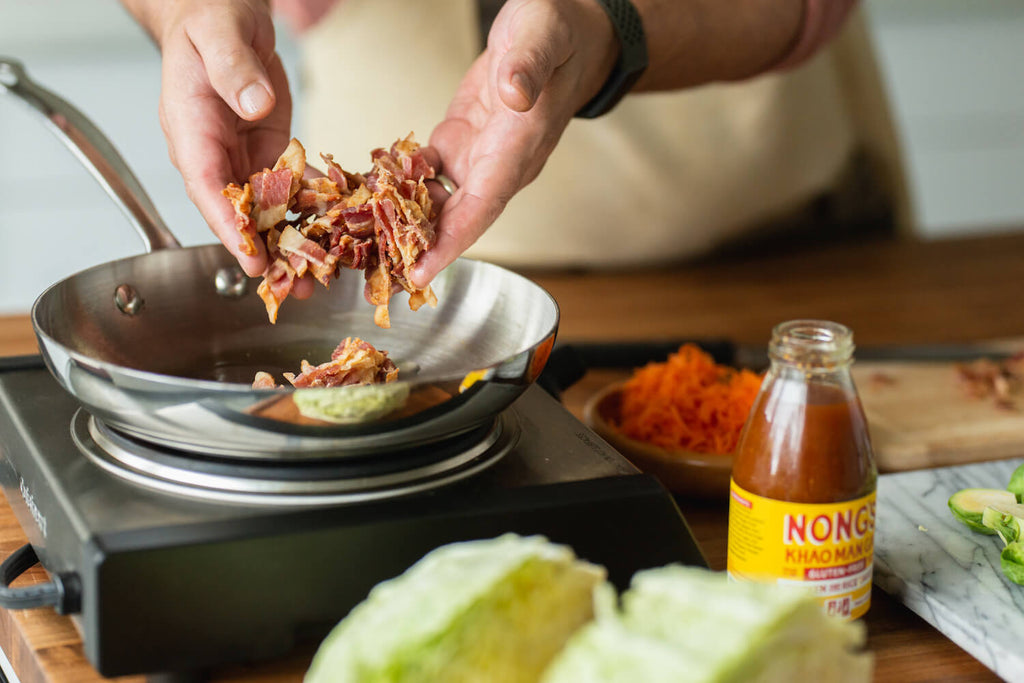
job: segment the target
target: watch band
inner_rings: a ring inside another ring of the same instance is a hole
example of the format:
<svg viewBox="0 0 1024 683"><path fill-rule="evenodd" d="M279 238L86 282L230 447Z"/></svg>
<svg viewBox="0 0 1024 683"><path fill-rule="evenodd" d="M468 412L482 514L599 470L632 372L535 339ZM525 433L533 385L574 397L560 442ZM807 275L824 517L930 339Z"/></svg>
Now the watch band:
<svg viewBox="0 0 1024 683"><path fill-rule="evenodd" d="M609 112L632 87L640 77L648 65L646 38L639 12L630 0L595 0L605 11L611 20L620 45L620 54L608 78L596 95L574 115L578 118L595 118Z"/></svg>

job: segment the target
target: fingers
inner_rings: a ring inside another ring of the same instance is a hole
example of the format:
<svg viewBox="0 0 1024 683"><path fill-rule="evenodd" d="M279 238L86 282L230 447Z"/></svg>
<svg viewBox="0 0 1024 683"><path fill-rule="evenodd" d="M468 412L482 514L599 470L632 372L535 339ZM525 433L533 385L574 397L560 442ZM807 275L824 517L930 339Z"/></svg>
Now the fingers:
<svg viewBox="0 0 1024 683"><path fill-rule="evenodd" d="M221 181L223 164L214 163L203 165L203 159L210 159L201 146L196 139L178 146L178 156L182 161L182 174L189 196L217 237L237 260L248 276L254 277L264 273L268 265L265 249L261 239L254 240L257 252L254 256L243 253L241 249L242 239L237 229L234 209L221 193L228 181Z"/></svg>
<svg viewBox="0 0 1024 683"><path fill-rule="evenodd" d="M195 87L205 76L202 62L186 40L181 40L177 45L164 45L164 72L160 106L161 120L172 160L182 175L187 193L219 239L238 260L242 268L250 276L260 275L266 268L266 256L262 245L257 242L255 255L243 254L240 247L242 241L236 227L234 209L221 192L228 183L237 180L229 150L238 148L238 138L235 126L236 118L215 92Z"/></svg>
<svg viewBox="0 0 1024 683"><path fill-rule="evenodd" d="M558 67L562 65L571 55L571 31L563 15L557 12L547 3L527 3L510 9L505 16L499 18L492 33L493 41L506 43L487 47L504 53L497 67L496 81L497 91L503 103L514 111L523 112L530 110Z"/></svg>
<svg viewBox="0 0 1024 683"><path fill-rule="evenodd" d="M190 16L184 23L185 32L205 66L207 76L212 87L235 114L246 120L257 120L269 114L274 108L276 97L265 66L273 53L273 28L269 14L259 3L211 4Z"/></svg>
<svg viewBox="0 0 1024 683"><path fill-rule="evenodd" d="M448 191L441 183L435 180L427 180L425 184L433 206L438 208L442 207L449 199L452 195Z"/></svg>
<svg viewBox="0 0 1024 683"><path fill-rule="evenodd" d="M267 70L276 95L276 103L272 112L260 121L252 123L236 121L239 140L233 147L246 161L245 165L235 167L237 178L241 179L258 170L272 167L282 152L287 146L291 137L291 126L292 104L287 77L280 58L275 52L267 63Z"/></svg>
<svg viewBox="0 0 1024 683"><path fill-rule="evenodd" d="M436 174L442 172L442 165L440 153L436 148L428 145L421 148L421 152L425 160L434 170Z"/></svg>
<svg viewBox="0 0 1024 683"><path fill-rule="evenodd" d="M520 180L516 170L506 160L491 156L477 161L465 186L459 189L444 204L438 220L437 241L433 247L422 255L410 273L410 283L419 288L426 287L438 273L450 264L477 240L502 212L512 193L518 188Z"/></svg>
<svg viewBox="0 0 1024 683"><path fill-rule="evenodd" d="M261 275L268 266L264 245L256 239L256 254L244 254L233 207L221 193L228 182L242 182L249 174L274 160L287 141L290 126L291 102L284 71L274 50L273 26L264 2L211 0L199 3L177 5L179 12L162 31L163 73L160 114L171 160L181 173L187 192L217 237L236 258L249 276Z"/></svg>
<svg viewBox="0 0 1024 683"><path fill-rule="evenodd" d="M315 292L315 283L312 277L308 274L295 280L290 295L295 298L301 300L309 298Z"/></svg>

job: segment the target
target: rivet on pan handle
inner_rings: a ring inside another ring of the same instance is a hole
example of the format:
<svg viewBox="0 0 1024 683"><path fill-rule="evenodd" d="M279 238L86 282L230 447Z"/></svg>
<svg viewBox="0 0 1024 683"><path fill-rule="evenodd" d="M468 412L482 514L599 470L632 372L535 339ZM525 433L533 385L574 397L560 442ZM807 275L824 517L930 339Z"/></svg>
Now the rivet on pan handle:
<svg viewBox="0 0 1024 683"><path fill-rule="evenodd" d="M133 316L137 314L142 308L144 301L135 288L128 284L121 284L116 288L114 298L115 304L122 313Z"/></svg>
<svg viewBox="0 0 1024 683"><path fill-rule="evenodd" d="M241 268L236 265L232 265L218 269L215 274L214 283L216 292L221 296L227 298L240 298L246 293L249 280Z"/></svg>
<svg viewBox="0 0 1024 683"><path fill-rule="evenodd" d="M29 78L20 62L0 56L0 90L9 93L43 116L49 128L78 158L122 210L145 243L147 252L168 248L181 247L179 242L160 217L153 203L132 171L107 137L81 112L68 102L37 84Z"/></svg>

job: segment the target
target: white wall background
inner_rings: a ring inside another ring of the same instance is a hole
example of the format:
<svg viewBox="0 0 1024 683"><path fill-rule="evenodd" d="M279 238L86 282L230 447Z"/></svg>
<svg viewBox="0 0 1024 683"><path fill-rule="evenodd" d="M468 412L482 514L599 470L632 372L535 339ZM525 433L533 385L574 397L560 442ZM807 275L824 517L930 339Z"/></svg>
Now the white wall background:
<svg viewBox="0 0 1024 683"><path fill-rule="evenodd" d="M1016 0L868 0L867 5L904 144L921 235L935 239L972 232L995 232L1024 228L1024 2ZM184 244L211 243L213 236L185 196L180 178L169 162L158 120L159 54L116 0L0 0L0 54L22 60L32 77L79 107L112 138L169 224ZM81 269L141 251L141 243L118 210L91 177L30 112L11 98L0 95L0 290L0 313L28 311L34 298L51 283ZM297 49L283 29L277 43L296 86Z"/></svg>
<svg viewBox="0 0 1024 683"><path fill-rule="evenodd" d="M930 239L972 232L998 232L1024 228L1024 3L1020 0L869 0L867 4L877 46L902 137L921 233Z"/></svg>

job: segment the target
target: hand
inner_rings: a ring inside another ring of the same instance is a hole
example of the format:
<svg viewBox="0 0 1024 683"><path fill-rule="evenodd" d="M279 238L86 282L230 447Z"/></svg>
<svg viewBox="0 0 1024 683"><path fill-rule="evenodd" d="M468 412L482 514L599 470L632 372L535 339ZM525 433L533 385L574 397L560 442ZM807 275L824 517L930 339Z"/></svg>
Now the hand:
<svg viewBox="0 0 1024 683"><path fill-rule="evenodd" d="M244 181L252 172L271 166L290 140L291 97L282 64L274 49L274 29L266 0L187 0L170 4L158 0L124 0L126 4L159 44L163 55L160 119L168 144L170 158L183 177L187 192L213 231L251 277L262 274L268 265L264 246L257 241L258 254L251 256L241 253L231 205L220 192L230 182ZM307 281L298 287L300 298L309 295L313 284Z"/></svg>
<svg viewBox="0 0 1024 683"><path fill-rule="evenodd" d="M412 273L412 283L422 287L470 246L494 222L512 196L537 176L575 113L597 92L610 72L619 51L610 20L601 6L593 0L509 0L494 21L485 52L476 60L460 84L444 120L433 131L429 144L439 152L444 172L460 187L443 206L438 220L436 245L421 257Z"/></svg>

